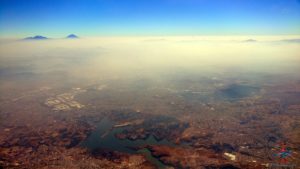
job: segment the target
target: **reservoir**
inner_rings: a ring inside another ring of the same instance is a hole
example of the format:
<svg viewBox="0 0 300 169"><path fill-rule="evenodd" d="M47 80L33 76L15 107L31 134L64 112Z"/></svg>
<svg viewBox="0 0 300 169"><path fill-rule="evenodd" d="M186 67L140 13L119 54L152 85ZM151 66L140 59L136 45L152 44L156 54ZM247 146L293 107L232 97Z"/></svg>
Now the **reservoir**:
<svg viewBox="0 0 300 169"><path fill-rule="evenodd" d="M90 135L81 145L82 146L87 148L91 151L95 150L100 148L109 150L132 154L143 154L146 158L146 159L159 168L163 168L167 167L161 162L159 160L152 156L150 151L146 148L139 149L137 148L145 146L150 145L162 145L175 146L174 144L170 142L165 139L158 141L151 135L146 139L142 139L131 141L133 140L126 139L122 139L122 140L115 137L116 134L121 132L131 126L120 127L116 128L112 127L115 125L114 122L109 119L110 118L104 117L98 125L96 129Z"/></svg>

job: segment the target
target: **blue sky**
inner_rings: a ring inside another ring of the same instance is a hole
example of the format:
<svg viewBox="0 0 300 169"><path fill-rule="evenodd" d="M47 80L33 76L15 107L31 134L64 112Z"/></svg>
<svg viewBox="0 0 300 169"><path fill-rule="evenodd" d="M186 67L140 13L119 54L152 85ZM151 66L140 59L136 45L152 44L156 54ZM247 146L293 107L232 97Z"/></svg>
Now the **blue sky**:
<svg viewBox="0 0 300 169"><path fill-rule="evenodd" d="M0 0L0 37L17 37L30 36L38 34L55 37L65 36L68 34L73 33L83 36L98 36L141 35L145 35L149 36L154 35L277 35L300 34L300 0Z"/></svg>

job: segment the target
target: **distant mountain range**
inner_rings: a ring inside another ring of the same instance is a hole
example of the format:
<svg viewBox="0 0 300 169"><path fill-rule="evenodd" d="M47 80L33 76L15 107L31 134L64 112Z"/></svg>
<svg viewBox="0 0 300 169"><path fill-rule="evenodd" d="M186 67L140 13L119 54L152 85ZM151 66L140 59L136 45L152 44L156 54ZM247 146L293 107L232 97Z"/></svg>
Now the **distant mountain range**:
<svg viewBox="0 0 300 169"><path fill-rule="evenodd" d="M36 36L24 38L24 40L46 40L50 38L44 36L38 35L36 35ZM74 34L71 34L67 36L66 39L78 39L79 37L78 36Z"/></svg>
<svg viewBox="0 0 300 169"><path fill-rule="evenodd" d="M286 40L282 40L282 42L295 43L300 43L300 39L284 39Z"/></svg>

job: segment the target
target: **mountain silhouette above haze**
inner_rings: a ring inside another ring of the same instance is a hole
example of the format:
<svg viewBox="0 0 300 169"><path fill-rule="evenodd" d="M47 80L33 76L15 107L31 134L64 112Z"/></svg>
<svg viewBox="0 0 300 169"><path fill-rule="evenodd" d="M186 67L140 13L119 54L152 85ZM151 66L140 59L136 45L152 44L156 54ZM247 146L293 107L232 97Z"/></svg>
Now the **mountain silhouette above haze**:
<svg viewBox="0 0 300 169"><path fill-rule="evenodd" d="M35 35L37 36L29 37L25 38L25 40L45 40L49 38L39 35Z"/></svg>
<svg viewBox="0 0 300 169"><path fill-rule="evenodd" d="M80 38L78 36L74 34L71 34L69 35L65 38L71 39L75 39Z"/></svg>

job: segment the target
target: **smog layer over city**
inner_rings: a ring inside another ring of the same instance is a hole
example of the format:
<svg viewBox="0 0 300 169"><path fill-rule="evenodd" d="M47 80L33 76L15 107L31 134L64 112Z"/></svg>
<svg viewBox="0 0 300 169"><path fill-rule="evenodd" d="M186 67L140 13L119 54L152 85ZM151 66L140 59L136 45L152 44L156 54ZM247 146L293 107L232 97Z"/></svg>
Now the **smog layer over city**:
<svg viewBox="0 0 300 169"><path fill-rule="evenodd" d="M2 0L0 4L0 71L0 168L33 169L153 169L157 168L176 169L249 169L286 168L298 169L300 165L300 2L291 0L284 2L275 0L263 2L254 0L244 1L218 1L168 0L148 2L131 0L121 1L77 1L72 2L67 0L42 2L36 1ZM54 12L54 6L58 7L58 13ZM214 13L208 9L222 11ZM97 11L97 7L105 11ZM253 25L246 29L247 24Z"/></svg>

